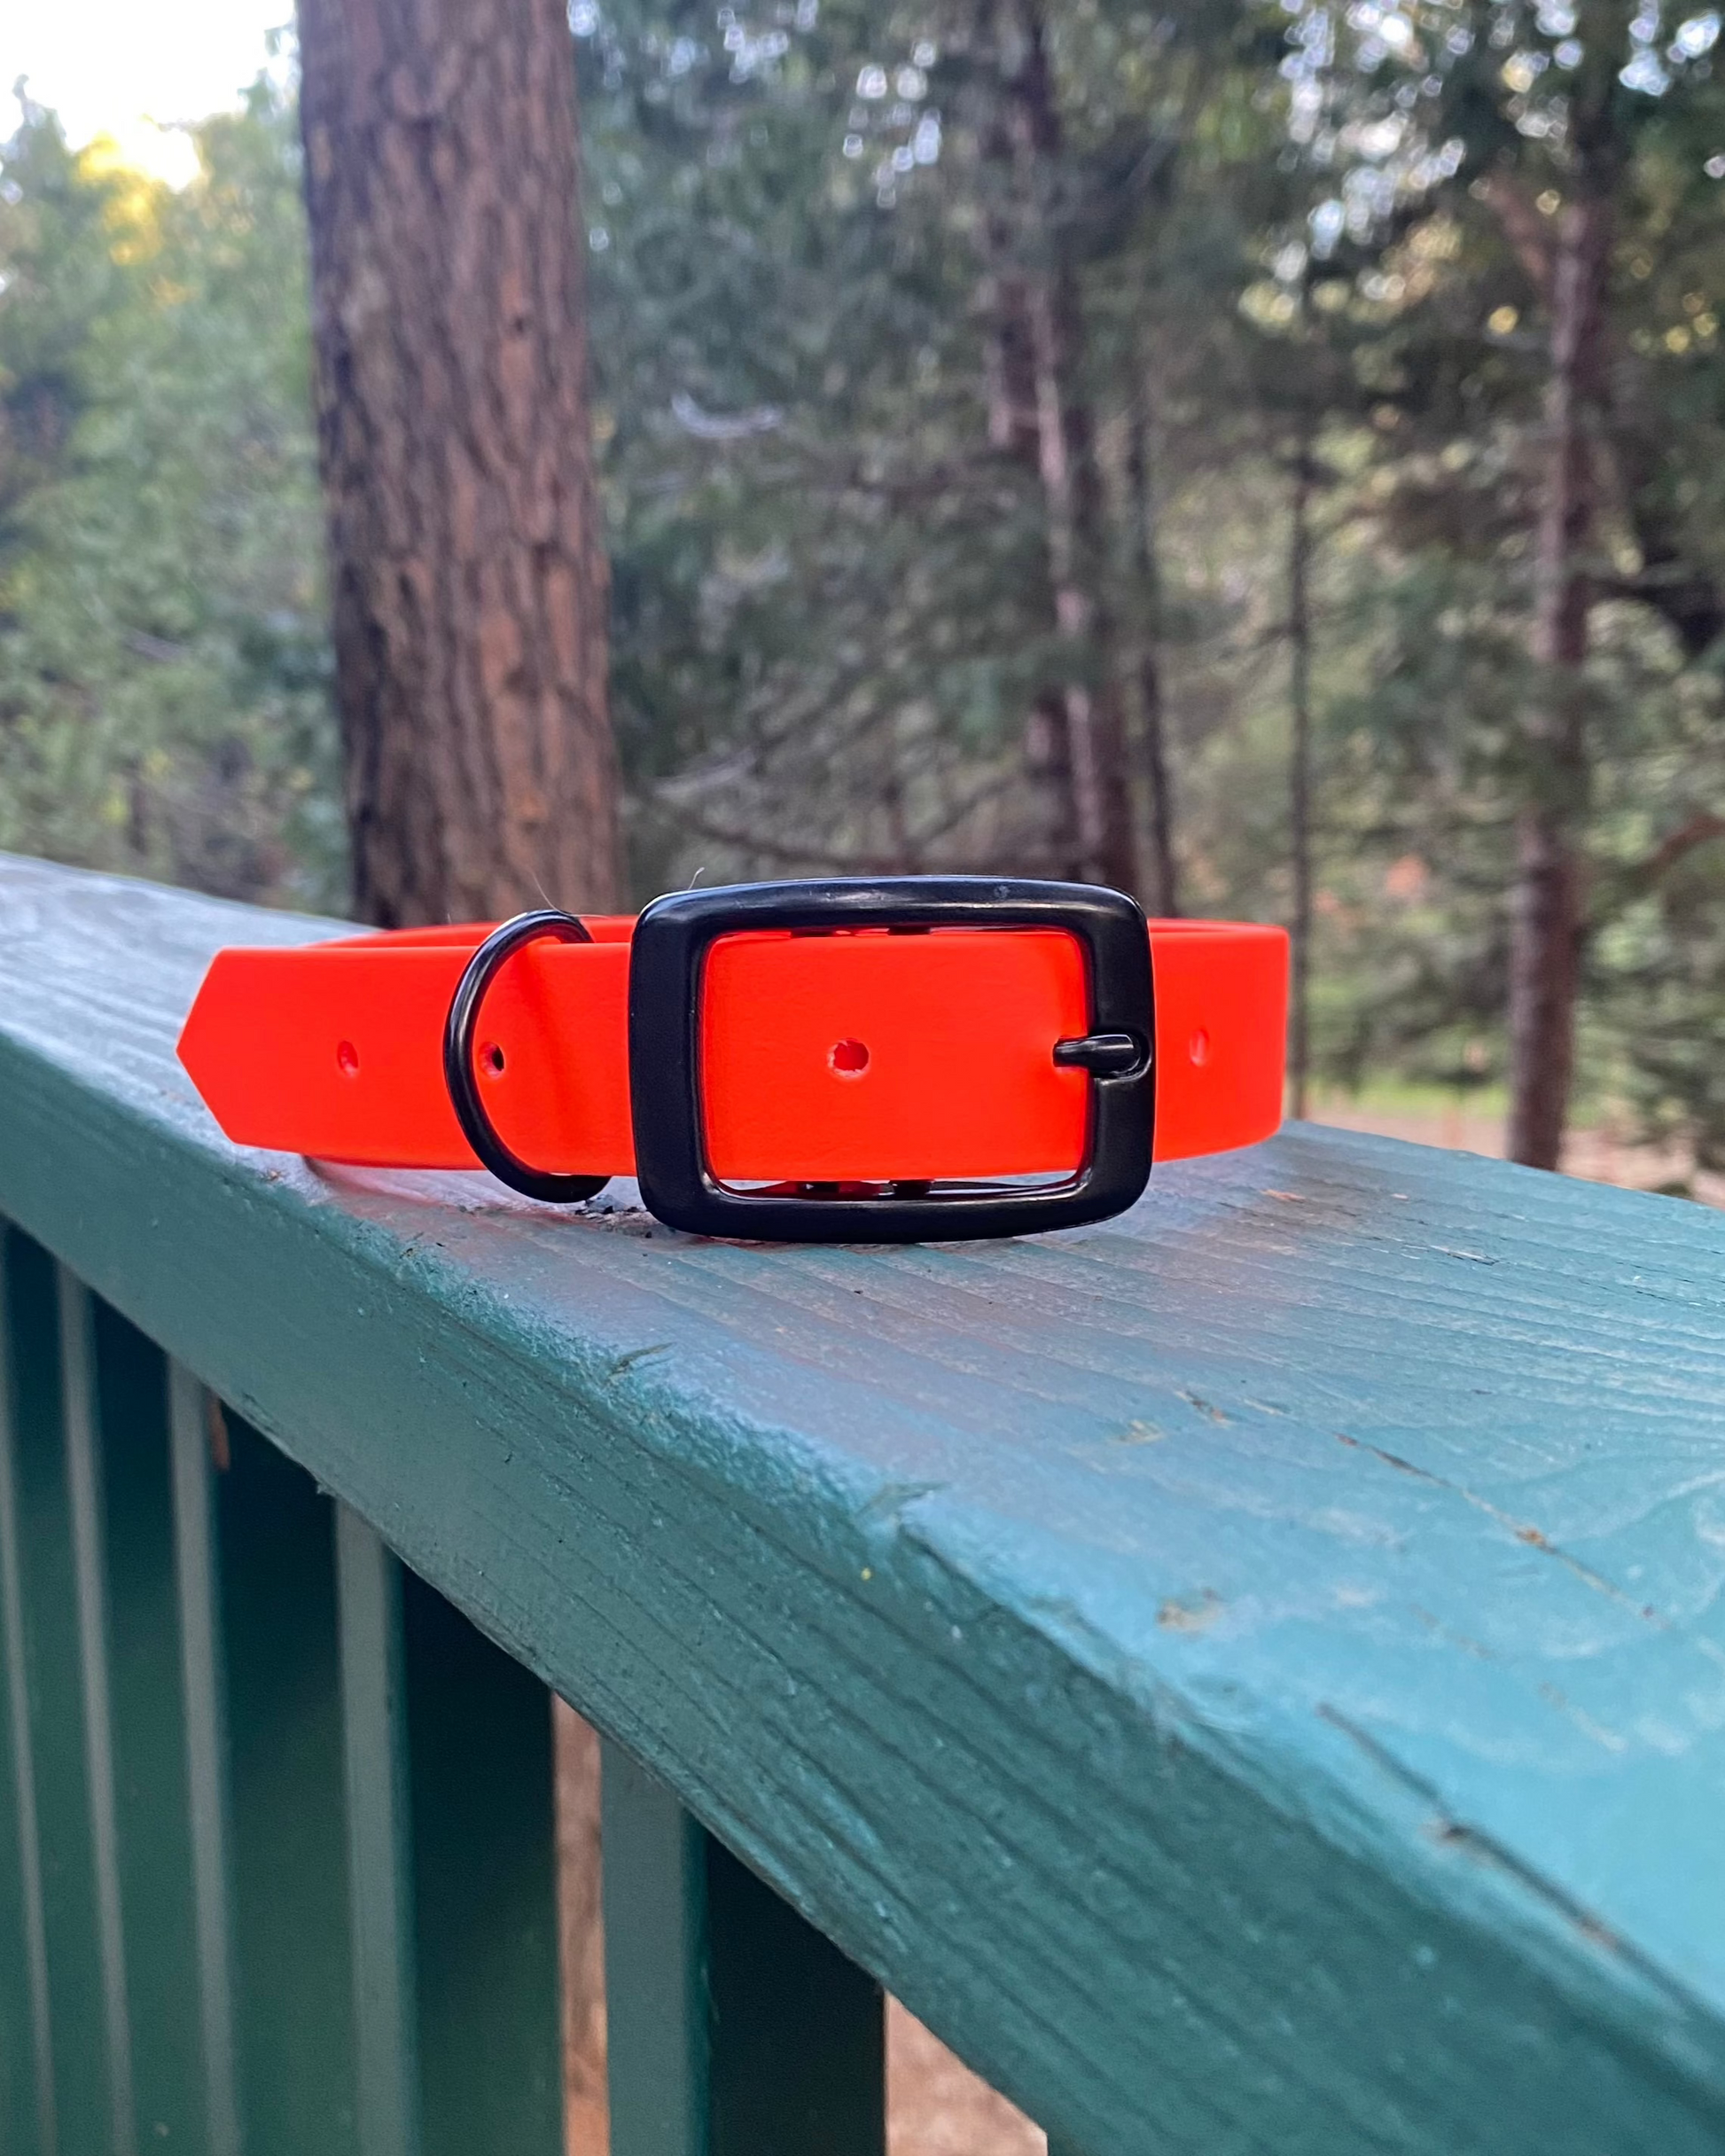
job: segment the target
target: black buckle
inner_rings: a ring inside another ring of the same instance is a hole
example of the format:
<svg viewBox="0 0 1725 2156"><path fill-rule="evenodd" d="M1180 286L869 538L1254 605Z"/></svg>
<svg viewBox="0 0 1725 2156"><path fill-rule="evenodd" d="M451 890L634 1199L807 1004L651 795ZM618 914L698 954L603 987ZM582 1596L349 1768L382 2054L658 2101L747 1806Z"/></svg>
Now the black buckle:
<svg viewBox="0 0 1725 2156"><path fill-rule="evenodd" d="M1152 1135L1152 988L1146 922L1133 899L1104 887L957 876L775 882L683 892L658 899L641 916L634 931L629 981L630 1088L637 1176L645 1206L667 1224L703 1235L755 1239L889 1242L1001 1236L1077 1225L1112 1216L1137 1200L1150 1176ZM968 1184L944 1190L890 1184L865 1196L842 1185L831 1194L735 1191L714 1180L705 1156L698 1041L703 965L710 945L724 934L759 930L878 928L1054 928L1073 935L1087 957L1090 1032L1050 1046L1056 1060L1086 1069L1092 1078L1086 1158L1074 1176L1050 1185Z"/></svg>

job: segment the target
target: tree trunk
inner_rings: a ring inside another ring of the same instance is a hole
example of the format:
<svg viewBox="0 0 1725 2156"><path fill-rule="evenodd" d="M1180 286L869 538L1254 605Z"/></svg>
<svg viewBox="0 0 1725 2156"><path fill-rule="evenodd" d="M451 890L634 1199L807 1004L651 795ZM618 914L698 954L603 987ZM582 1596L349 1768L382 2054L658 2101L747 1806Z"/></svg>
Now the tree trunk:
<svg viewBox="0 0 1725 2156"><path fill-rule="evenodd" d="M1312 929L1311 698L1311 611L1310 606L1311 505L1316 472L1313 433L1309 415L1302 417L1295 444L1289 525L1288 578L1291 727L1290 801L1292 899L1288 1072L1293 1116L1304 1119L1308 1107L1310 950Z"/></svg>
<svg viewBox="0 0 1725 2156"><path fill-rule="evenodd" d="M573 909L613 906L621 896L616 765L606 705L606 585L589 439L573 50L563 0L299 0L302 124L311 238L316 398L356 911L383 926L495 917L547 901Z"/></svg>
<svg viewBox="0 0 1725 2156"><path fill-rule="evenodd" d="M1592 584L1587 556L1596 534L1596 475L1588 430L1601 386L1607 277L1613 223L1610 197L1588 191L1560 211L1550 299L1550 363L1544 416L1544 464L1535 556L1534 650L1545 678L1526 726L1532 785L1517 822L1517 873L1512 902L1510 966L1510 1158L1526 1164L1555 1169L1558 1165L1573 1078L1584 885L1579 827L1588 790L1581 674L1588 654Z"/></svg>
<svg viewBox="0 0 1725 2156"><path fill-rule="evenodd" d="M1077 874L1133 892L1138 879L1123 712L1112 646L1114 640L1100 588L1101 493L1089 402L1070 387L1082 334L1075 284L1059 270L1050 278L1032 280L1028 295L1036 389L1040 474L1042 481L1057 629L1089 671L1092 679L1069 678L1063 689L1072 784Z"/></svg>
<svg viewBox="0 0 1725 2156"><path fill-rule="evenodd" d="M1160 918L1176 918L1180 912L1178 867L1174 841L1175 810L1161 658L1162 592L1145 394L1142 390L1129 411L1127 450L1128 506L1142 611L1137 665L1142 759L1149 792L1151 881L1151 900Z"/></svg>
<svg viewBox="0 0 1725 2156"><path fill-rule="evenodd" d="M985 161L998 160L1011 174L1019 230L1013 230L996 203L985 219L993 265L987 293L997 314L987 346L991 440L1034 462L1042 489L1056 629L1072 660L1053 700L1042 699L1027 738L1039 743L1057 707L1065 739L1058 754L1042 754L1039 769L1066 775L1065 829L1058 838L1067 873L1136 892L1139 877L1128 759L1113 629L1104 586L1104 510L1092 411L1083 387L1086 330L1081 293L1068 252L1048 229L1044 208L1064 145L1037 0L988 8L984 20L996 51L1004 120L985 141Z"/></svg>

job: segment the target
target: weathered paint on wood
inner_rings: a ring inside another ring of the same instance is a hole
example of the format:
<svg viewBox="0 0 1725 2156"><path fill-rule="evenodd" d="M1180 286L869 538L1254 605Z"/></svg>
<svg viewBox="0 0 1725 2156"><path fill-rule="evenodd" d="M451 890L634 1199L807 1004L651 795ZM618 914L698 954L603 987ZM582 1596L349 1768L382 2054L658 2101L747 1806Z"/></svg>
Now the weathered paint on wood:
<svg viewBox="0 0 1725 2156"><path fill-rule="evenodd" d="M614 1746L602 1746L602 1808L607 2071L611 2156L708 2156L709 2001L706 1961L706 1832L671 1793Z"/></svg>
<svg viewBox="0 0 1725 2156"><path fill-rule="evenodd" d="M137 2147L131 2046L119 1867L117 1810L114 1784L113 1701L109 1673L106 1566L92 1301L84 1286L62 1269L58 1284L65 1447L77 1619L85 1759L90 1810L89 1827L102 1990L102 2026L110 2108L108 2146L115 2156L135 2156ZM95 2031L74 2031L74 2041L91 2042Z"/></svg>
<svg viewBox="0 0 1725 2156"><path fill-rule="evenodd" d="M604 1747L603 1812L608 2065L612 2156L883 2156L885 2146L884 1999L878 1986L699 1825L673 1795L613 1745Z"/></svg>
<svg viewBox="0 0 1725 2156"><path fill-rule="evenodd" d="M359 2156L332 1505L305 1472L231 1413L222 1424L227 1465L216 1476L215 1512L220 1548L221 1628L226 1660L237 2013L242 2134L246 2156Z"/></svg>
<svg viewBox="0 0 1725 2156"><path fill-rule="evenodd" d="M510 2156L560 2156L563 2145L550 1700L542 1683L504 1654L425 1582L406 1573L402 1580L425 2156L471 2156L472 2151L510 2151Z"/></svg>
<svg viewBox="0 0 1725 2156"><path fill-rule="evenodd" d="M518 2156L557 2156L562 2145L550 1700L540 1683L502 1654L440 1597L408 1576L371 1527L346 1507L337 1508L337 1542L359 2137L365 2156L452 2156L496 2148Z"/></svg>
<svg viewBox="0 0 1725 2156"><path fill-rule="evenodd" d="M31 1943L17 1808L17 1781L12 1755L10 1718L0 1714L0 2147L24 2156L37 2156L41 2148L35 2069Z"/></svg>
<svg viewBox="0 0 1725 2156"><path fill-rule="evenodd" d="M226 1668L219 1621L219 1561L215 1535L210 1440L215 1423L211 1402L190 1371L174 1363L168 1372L176 1584L185 1722L188 1828L192 1851L199 2014L206 2081L206 2126L210 2156L240 2156L241 2142L234 2019L234 1964L226 1730Z"/></svg>
<svg viewBox="0 0 1725 2156"><path fill-rule="evenodd" d="M411 1825L408 1791L406 1704L399 1564L370 1527L347 1507L337 1507L336 1529L349 1890L352 1934L358 2134L365 2156L418 2156L420 2145L415 1950L412 1932Z"/></svg>
<svg viewBox="0 0 1725 2156"><path fill-rule="evenodd" d="M199 2016L190 2009L199 1994L197 1927L168 1416L167 1372L160 1352L117 1316L62 1276L62 1316L82 1309L76 1326L94 1377L94 1445L105 1628L107 1724L113 1806L111 1930L121 1952L115 2007L122 2015L133 2106L129 2143L145 2151L163 2143L191 2156L207 2156L207 2095ZM74 1395L74 1358L67 1355L68 1403Z"/></svg>
<svg viewBox="0 0 1725 2156"><path fill-rule="evenodd" d="M57 2130L43 1898L24 1619L17 1471L20 1416L25 1403L20 1391L12 1273L15 1245L9 1232L0 1229L0 1606L5 1676L5 1788L0 1801L0 2015L4 2016L4 2110L0 2124L4 2145L34 2156L55 2156Z"/></svg>
<svg viewBox="0 0 1725 2156"><path fill-rule="evenodd" d="M113 2148L114 2106L107 2045L98 1888L91 1847L91 1798L86 1751L78 1574L66 1449L58 1286L53 1263L40 1246L12 1232L4 1236L5 1323L9 1337L10 1454L16 1503L18 1596L35 1852L42 1909L42 1994L37 2010L39 2039L43 2047L41 2129L43 2146L63 2153Z"/></svg>
<svg viewBox="0 0 1725 2156"><path fill-rule="evenodd" d="M1716 2152L1725 2137L1725 1220L1695 1207L1356 1137L1297 1129L1252 1153L1163 1172L1127 1219L1049 1241L896 1251L781 1250L699 1244L623 1210L592 1220L535 1213L460 1180L342 1176L227 1148L173 1065L170 1040L209 951L225 940L296 941L316 927L137 887L15 863L0 870L0 1207L262 1426L492 1635L639 1755L699 1817L1075 2152Z"/></svg>

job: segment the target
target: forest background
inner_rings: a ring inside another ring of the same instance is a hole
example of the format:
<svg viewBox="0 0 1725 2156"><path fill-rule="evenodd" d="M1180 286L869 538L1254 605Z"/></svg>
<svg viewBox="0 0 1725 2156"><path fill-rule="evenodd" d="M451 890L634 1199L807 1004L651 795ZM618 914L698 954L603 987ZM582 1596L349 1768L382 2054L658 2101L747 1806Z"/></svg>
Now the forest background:
<svg viewBox="0 0 1725 2156"><path fill-rule="evenodd" d="M989 868L1105 876L1160 909L1288 920L1309 977L1309 1038L1295 1035L1295 1082L1401 1083L1494 1099L1573 984L1581 1112L1612 1111L1696 1168L1725 1165L1725 84L1713 74L1721 17L1638 0L1237 5L1234 0L937 0L901 7L842 0L576 0L594 428L611 570L611 683L633 894L758 874ZM305 226L291 43L244 105L196 127L197 176L173 191L97 145L74 154L52 113L31 105L0 156L0 846L338 913L349 901L311 396Z"/></svg>

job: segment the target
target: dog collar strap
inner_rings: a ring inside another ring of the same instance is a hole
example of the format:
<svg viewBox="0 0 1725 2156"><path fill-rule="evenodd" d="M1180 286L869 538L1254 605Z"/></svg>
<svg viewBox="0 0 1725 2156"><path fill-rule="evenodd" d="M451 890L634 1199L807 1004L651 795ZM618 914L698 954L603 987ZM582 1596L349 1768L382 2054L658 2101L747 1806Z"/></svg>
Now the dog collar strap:
<svg viewBox="0 0 1725 2156"><path fill-rule="evenodd" d="M645 1202L663 1217L721 1233L894 1238L1066 1224L1130 1204L1154 1159L1164 1160L1241 1146L1272 1134L1282 1117L1288 941L1280 929L1217 922L1145 920L1129 899L1090 887L964 878L751 886L673 895L638 917L527 918L475 996L476 957L499 933L481 926L389 933L290 949L226 949L213 960L179 1041L180 1058L226 1136L236 1142L359 1165L468 1168L480 1164L446 1078L446 1051L458 1036L472 1103L505 1152L547 1177L597 1179L639 1172Z"/></svg>

